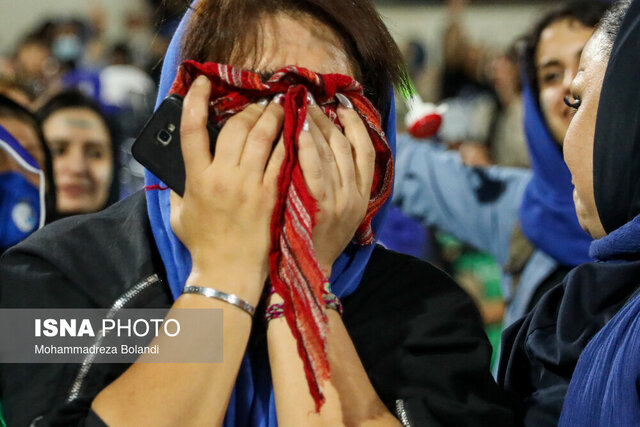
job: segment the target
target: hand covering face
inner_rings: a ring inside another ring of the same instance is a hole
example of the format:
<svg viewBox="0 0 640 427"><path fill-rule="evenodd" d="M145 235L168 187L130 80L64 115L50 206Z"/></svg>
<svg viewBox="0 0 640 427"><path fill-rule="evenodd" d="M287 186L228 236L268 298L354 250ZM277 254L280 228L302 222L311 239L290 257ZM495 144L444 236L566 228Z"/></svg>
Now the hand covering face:
<svg viewBox="0 0 640 427"><path fill-rule="evenodd" d="M241 111L250 103L279 94L285 94L283 105L285 112L283 139L286 154L278 179L278 197L271 221L270 280L274 291L283 298L285 317L298 343L299 354L304 363L307 380L318 410L324 399L320 384L330 376L326 347L327 320L322 295L328 280L321 271L311 239L313 228L316 223L317 204L307 187L298 159L298 139L307 113L308 93L312 94L327 116L339 127L336 93L347 97L366 125L376 153L374 175L367 212L354 237L355 242L362 246L374 243L371 221L391 194L393 171L392 153L381 127L379 114L363 93L363 87L349 76L337 74L317 74L303 68L291 66L278 71L264 83L259 74L222 64L187 61L181 65L170 92L184 97L193 81L200 75L206 75L212 83L209 117L216 125L222 125L226 119Z"/></svg>

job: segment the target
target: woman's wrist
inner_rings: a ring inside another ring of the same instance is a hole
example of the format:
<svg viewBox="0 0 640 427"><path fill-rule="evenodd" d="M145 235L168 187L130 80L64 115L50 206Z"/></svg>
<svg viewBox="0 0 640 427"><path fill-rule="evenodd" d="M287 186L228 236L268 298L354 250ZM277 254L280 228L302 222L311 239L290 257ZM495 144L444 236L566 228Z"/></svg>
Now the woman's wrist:
<svg viewBox="0 0 640 427"><path fill-rule="evenodd" d="M259 303L266 278L264 275L246 270L243 271L235 268L224 268L223 271L217 271L210 269L199 269L194 266L191 273L186 281L185 286L193 286L209 288L222 292L233 295L245 301L255 308Z"/></svg>
<svg viewBox="0 0 640 427"><path fill-rule="evenodd" d="M273 291L268 296L266 302L266 306L264 314L264 321L269 322L284 317L284 301L282 297ZM331 292L329 283L327 282L323 291L323 301L328 314L329 311L335 311L340 316L342 316L343 312L342 304L339 298Z"/></svg>
<svg viewBox="0 0 640 427"><path fill-rule="evenodd" d="M324 265L322 265L321 263L320 268L325 277L328 279L330 278L332 270L332 264Z"/></svg>

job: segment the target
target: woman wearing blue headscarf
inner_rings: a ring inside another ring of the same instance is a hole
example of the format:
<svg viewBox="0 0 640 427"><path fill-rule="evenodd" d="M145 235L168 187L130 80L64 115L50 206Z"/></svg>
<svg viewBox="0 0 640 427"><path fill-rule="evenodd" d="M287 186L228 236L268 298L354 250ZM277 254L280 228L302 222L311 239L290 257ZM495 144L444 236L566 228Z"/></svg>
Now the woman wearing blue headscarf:
<svg viewBox="0 0 640 427"><path fill-rule="evenodd" d="M153 175L147 174L147 190L98 214L61 221L9 252L0 265L0 301L3 307L127 307L218 308L224 312L224 364L92 364L90 357L82 366L0 365L0 395L8 424L26 424L36 419L45 424L139 424L255 426L360 424L449 425L509 425L511 416L488 370L490 351L477 311L466 294L441 272L427 264L369 243L362 245L351 241L371 202L361 195L371 187L375 168L371 137L356 112L360 107L341 96L337 114L345 133L341 133L308 97L300 108L310 108L305 122L297 121L299 167L319 210L312 237L314 250L334 298L327 305L325 321L327 357L331 375L312 389L317 372L306 368L319 366L278 312L279 287L271 296L265 282L268 266L269 238L278 172L284 155L282 141L272 150L272 141L279 139L284 120L284 140L292 136L290 117L298 117L301 110L290 107L304 88L286 94L284 111L277 101L256 101L232 117L222 127L212 159L205 127L213 82L199 76L190 87L184 101L181 135L187 176L184 198L172 193ZM168 92L181 60L225 62L268 75L291 64L334 75L325 81L348 81L334 73L360 78L366 94L380 113L391 153L395 131L389 81L402 82L400 54L370 1L199 1L185 16L164 63L160 100ZM233 70L226 74L233 83L249 78L257 85L256 74ZM371 225L375 234L383 220L386 204L381 203ZM293 201L286 209L304 210L304 202ZM284 275L305 275L304 264L302 270L286 269ZM261 300L270 307L252 314ZM343 305L344 318L333 309ZM223 74L228 66L212 66ZM237 100L236 92L222 101Z"/></svg>
<svg viewBox="0 0 640 427"><path fill-rule="evenodd" d="M430 144L403 135L398 137L397 169L393 202L410 216L448 232L477 248L491 254L503 269L502 292L506 305L503 323L505 328L528 312L545 292L558 283L571 268L590 260L588 249L591 238L580 228L573 206L571 177L562 157L562 142L570 120L569 107L565 105L563 99L576 72L580 53L596 24L608 6L602 3L578 1L562 5L541 18L526 39L526 48L524 54L523 91L524 126L532 167L531 171L505 167L473 168L463 165L457 153L443 151Z"/></svg>
<svg viewBox="0 0 640 427"><path fill-rule="evenodd" d="M637 86L640 2L636 1L629 10L630 0L617 2L599 24L582 53L579 70L567 99L575 115L564 139L564 156L575 185L574 197L577 215L583 229L595 239L590 246L590 256L600 262L589 262L573 269L560 284L545 294L531 313L511 328L504 343L499 382L521 402L518 414L526 426L557 426L562 410L561 424L578 426L637 426L640 419L637 390L638 362L637 320L638 316L638 278L640 274L638 179L640 168L638 144L638 100L634 90Z"/></svg>

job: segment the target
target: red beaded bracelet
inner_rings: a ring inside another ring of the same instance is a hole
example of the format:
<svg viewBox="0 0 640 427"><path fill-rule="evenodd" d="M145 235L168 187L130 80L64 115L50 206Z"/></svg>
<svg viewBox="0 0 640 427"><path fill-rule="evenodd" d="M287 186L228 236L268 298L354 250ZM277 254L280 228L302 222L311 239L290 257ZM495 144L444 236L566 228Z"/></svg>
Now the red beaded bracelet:
<svg viewBox="0 0 640 427"><path fill-rule="evenodd" d="M276 303L268 306L265 312L264 318L267 322L274 319L280 318L284 316L284 303ZM341 303L338 297L332 293L328 293L323 295L324 302L327 309L331 309L335 310L342 316L343 312L343 308Z"/></svg>

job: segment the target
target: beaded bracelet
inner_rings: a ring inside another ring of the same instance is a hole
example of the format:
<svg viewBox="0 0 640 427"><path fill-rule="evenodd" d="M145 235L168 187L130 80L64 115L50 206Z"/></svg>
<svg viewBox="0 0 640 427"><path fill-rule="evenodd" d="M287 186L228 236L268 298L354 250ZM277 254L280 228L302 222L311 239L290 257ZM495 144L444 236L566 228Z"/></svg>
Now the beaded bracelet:
<svg viewBox="0 0 640 427"><path fill-rule="evenodd" d="M284 317L284 303L276 303L268 306L265 312L264 318L267 322L271 320L279 318ZM325 303L325 308L336 310L342 317L343 313L343 308L341 303L338 297L332 293L328 293L323 295L323 299Z"/></svg>
<svg viewBox="0 0 640 427"><path fill-rule="evenodd" d="M284 304L282 303L275 303L277 304L272 304L268 306L265 312L264 318L267 322L273 319L279 318L284 316Z"/></svg>
<svg viewBox="0 0 640 427"><path fill-rule="evenodd" d="M326 308L336 310L339 314L341 317L343 314L343 308L341 302L337 296L331 293L324 295L323 300L324 298Z"/></svg>

